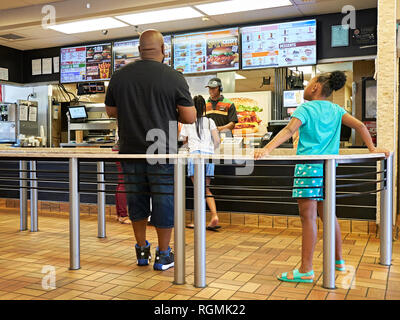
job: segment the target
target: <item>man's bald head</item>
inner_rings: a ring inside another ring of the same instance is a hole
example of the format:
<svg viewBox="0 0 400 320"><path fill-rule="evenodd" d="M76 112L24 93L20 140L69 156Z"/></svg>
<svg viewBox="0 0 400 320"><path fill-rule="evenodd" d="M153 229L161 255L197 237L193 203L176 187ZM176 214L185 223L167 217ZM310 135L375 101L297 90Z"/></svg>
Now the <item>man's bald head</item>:
<svg viewBox="0 0 400 320"><path fill-rule="evenodd" d="M141 34L140 39L139 49L140 55L143 60L154 60L162 62L164 58L164 40L162 35L159 31L150 29L145 31Z"/></svg>

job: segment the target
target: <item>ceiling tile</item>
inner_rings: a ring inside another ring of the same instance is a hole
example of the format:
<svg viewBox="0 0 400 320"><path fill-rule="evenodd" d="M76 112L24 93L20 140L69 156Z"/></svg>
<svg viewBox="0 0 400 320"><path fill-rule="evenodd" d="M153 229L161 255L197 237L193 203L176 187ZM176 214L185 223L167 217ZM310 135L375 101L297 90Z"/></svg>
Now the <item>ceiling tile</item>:
<svg viewBox="0 0 400 320"><path fill-rule="evenodd" d="M245 12L235 13L224 15L213 16L212 18L217 21L221 24L226 25L242 24L252 22L272 20L288 17L292 18L302 16L300 12L294 7L285 7L281 8L277 8Z"/></svg>
<svg viewBox="0 0 400 320"><path fill-rule="evenodd" d="M107 15L112 16L120 14L124 8L129 8L123 13L131 13L134 7L142 11L152 7L157 8L170 4L180 6L198 4L209 0L186 1L182 0L143 0L139 1L123 0L101 0L91 1L92 5L90 9L85 8L85 2L81 0L11 0L0 0L0 8L24 3L39 4L34 10L26 7L7 11L0 21L0 33L13 33L27 37L27 40L18 40L13 43L20 45L34 46L36 48L49 47L56 43L56 45L68 45L72 43L80 43L94 41L99 41L122 38L137 37L138 35L133 26L109 30L106 36L99 31L77 34L72 38L52 30L45 30L40 27L42 17L40 4L51 3L56 7L58 22L67 19L76 19L80 17L93 18ZM202 29L216 29L228 25L251 24L249 23L259 24L265 21L270 21L287 18L297 18L341 11L342 7L347 4L352 4L358 9L376 7L377 0L313 0L311 4L302 4L303 0L292 0L296 5L288 7L276 8L215 16L210 17L210 21L203 21L199 18L178 21L152 24L139 26L140 31L150 28L157 29L164 33L181 32Z"/></svg>
<svg viewBox="0 0 400 320"><path fill-rule="evenodd" d="M344 7L348 5L352 6L357 10L377 7L377 0L347 1L349 0L323 0L322 3L309 4L301 5L297 5L297 8L305 15L314 15L341 12Z"/></svg>
<svg viewBox="0 0 400 320"><path fill-rule="evenodd" d="M21 8L36 5L53 3L63 1L65 0L1 0L0 5L0 10L6 10L10 9Z"/></svg>

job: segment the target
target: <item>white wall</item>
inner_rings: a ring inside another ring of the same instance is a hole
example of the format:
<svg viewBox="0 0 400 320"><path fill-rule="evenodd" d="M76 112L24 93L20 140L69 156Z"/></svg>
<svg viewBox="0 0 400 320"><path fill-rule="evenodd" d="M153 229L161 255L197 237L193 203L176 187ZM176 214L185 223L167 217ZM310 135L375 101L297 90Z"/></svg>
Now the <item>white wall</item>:
<svg viewBox="0 0 400 320"><path fill-rule="evenodd" d="M189 86L189 89L192 96L201 95L206 99L209 97L208 88L205 87L210 79L216 77L216 74L213 75L195 76L185 76L185 78Z"/></svg>

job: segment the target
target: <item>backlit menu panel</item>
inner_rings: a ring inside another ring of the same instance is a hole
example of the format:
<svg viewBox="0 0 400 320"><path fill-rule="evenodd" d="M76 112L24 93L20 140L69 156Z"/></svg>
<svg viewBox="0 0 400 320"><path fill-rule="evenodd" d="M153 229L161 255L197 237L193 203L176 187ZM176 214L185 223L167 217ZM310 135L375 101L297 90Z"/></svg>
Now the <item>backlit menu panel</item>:
<svg viewBox="0 0 400 320"><path fill-rule="evenodd" d="M183 73L195 73L230 70L239 70L239 35L238 28L227 29L207 32L178 35L174 36L173 44L174 48L174 68Z"/></svg>
<svg viewBox="0 0 400 320"><path fill-rule="evenodd" d="M241 28L242 38L242 69L249 69L271 67L284 67L316 64L316 20L309 20L294 22Z"/></svg>
<svg viewBox="0 0 400 320"><path fill-rule="evenodd" d="M139 39L134 39L132 40L123 41L119 42L115 42L113 46L114 62L114 72L129 63L140 59L139 48ZM171 36L165 36L164 38L165 56L164 63L171 66Z"/></svg>
<svg viewBox="0 0 400 320"><path fill-rule="evenodd" d="M103 44L66 48L61 48L60 69L60 83L70 83L90 81L102 81L109 80L111 76L111 43Z"/></svg>

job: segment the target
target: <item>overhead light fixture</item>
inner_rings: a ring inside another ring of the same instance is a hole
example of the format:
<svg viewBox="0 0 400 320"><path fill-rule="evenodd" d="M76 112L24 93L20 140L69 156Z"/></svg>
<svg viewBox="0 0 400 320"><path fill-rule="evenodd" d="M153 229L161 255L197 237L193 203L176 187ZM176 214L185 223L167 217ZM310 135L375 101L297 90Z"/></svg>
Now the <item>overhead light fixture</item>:
<svg viewBox="0 0 400 320"><path fill-rule="evenodd" d="M47 27L49 28L62 33L69 34L81 33L86 32L102 30L106 30L116 28L124 27L128 26L128 25L111 17L105 17L107 18L102 18L87 20L78 21L74 22L59 24Z"/></svg>
<svg viewBox="0 0 400 320"><path fill-rule="evenodd" d="M235 73L235 80L240 80L247 79L247 78L237 73Z"/></svg>
<svg viewBox="0 0 400 320"><path fill-rule="evenodd" d="M163 22L180 20L201 17L204 15L196 10L190 7L182 7L180 8L166 9L162 10L152 11L130 14L126 15L116 16L116 18L132 25L139 25Z"/></svg>
<svg viewBox="0 0 400 320"><path fill-rule="evenodd" d="M219 1L219 2L197 5L195 7L206 14L211 16L214 15L219 15L240 12L255 10L266 9L293 5L291 1L287 0L262 1L260 0L229 0L227 1Z"/></svg>

